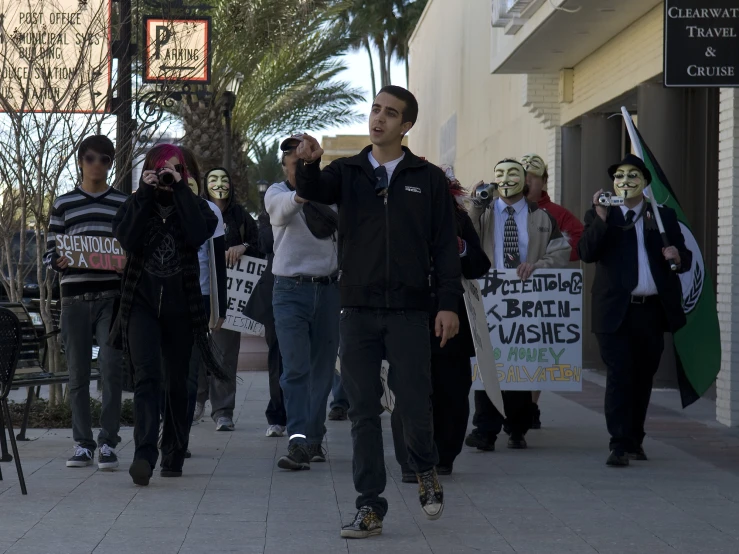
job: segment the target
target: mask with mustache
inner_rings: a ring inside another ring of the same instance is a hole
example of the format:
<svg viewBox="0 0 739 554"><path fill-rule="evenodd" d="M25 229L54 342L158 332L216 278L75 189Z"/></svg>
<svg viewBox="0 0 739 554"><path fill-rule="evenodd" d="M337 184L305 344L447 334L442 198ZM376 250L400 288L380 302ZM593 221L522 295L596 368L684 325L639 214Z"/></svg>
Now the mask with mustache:
<svg viewBox="0 0 739 554"><path fill-rule="evenodd" d="M495 165L495 182L498 186L498 192L500 196L507 198L512 198L522 193L525 185L525 178L526 172L523 166L519 162L512 160L504 160Z"/></svg>
<svg viewBox="0 0 739 554"><path fill-rule="evenodd" d="M229 198L231 186L229 174L225 170L221 169L214 169L208 172L206 179L208 194L211 198L218 200L225 200Z"/></svg>
<svg viewBox="0 0 739 554"><path fill-rule="evenodd" d="M630 165L620 165L613 175L614 190L617 195L623 198L635 198L642 195L646 182L644 175L637 167Z"/></svg>

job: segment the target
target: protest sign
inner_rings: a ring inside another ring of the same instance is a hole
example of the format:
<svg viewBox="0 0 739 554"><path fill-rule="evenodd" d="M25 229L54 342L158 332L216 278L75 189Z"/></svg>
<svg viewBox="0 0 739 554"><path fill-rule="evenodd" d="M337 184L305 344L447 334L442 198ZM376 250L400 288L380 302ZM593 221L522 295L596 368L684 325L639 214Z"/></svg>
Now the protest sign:
<svg viewBox="0 0 739 554"><path fill-rule="evenodd" d="M537 270L530 279L523 281L517 277L515 269L507 270L493 270L485 277L479 280L486 320L494 355L501 390L582 391L582 305L583 279L581 270ZM487 363L480 359L478 375L482 373L483 383L487 370Z"/></svg>
<svg viewBox="0 0 739 554"><path fill-rule="evenodd" d="M243 315L243 311L255 286L267 264L266 260L246 256L242 256L234 266L227 268L227 290L228 302L226 318L222 328L256 336L264 336L264 326L257 322Z"/></svg>
<svg viewBox="0 0 739 554"><path fill-rule="evenodd" d="M462 278L462 282L464 289L464 299L477 360L479 360L480 364L475 364L472 378L473 382L477 382L476 389L485 390L493 405L504 415L504 407L496 367L495 355L487 328L486 314L479 285L477 282Z"/></svg>
<svg viewBox="0 0 739 554"><path fill-rule="evenodd" d="M381 364L380 377L383 388L383 394L381 401L383 408L390 413L392 413L394 408L395 402L394 394L391 390L388 383L389 365L387 361L383 360ZM340 358L337 357L335 368L336 372L341 376Z"/></svg>
<svg viewBox="0 0 739 554"><path fill-rule="evenodd" d="M126 262L126 255L120 244L115 238L109 237L58 234L55 236L57 253L68 260L70 268L105 271L118 270L123 270Z"/></svg>

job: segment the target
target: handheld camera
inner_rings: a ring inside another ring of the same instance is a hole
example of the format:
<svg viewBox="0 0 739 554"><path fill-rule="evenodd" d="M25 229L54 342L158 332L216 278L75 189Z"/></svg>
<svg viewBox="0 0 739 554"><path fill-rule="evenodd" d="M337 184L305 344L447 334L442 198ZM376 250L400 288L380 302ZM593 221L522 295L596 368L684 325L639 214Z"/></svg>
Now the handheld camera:
<svg viewBox="0 0 739 554"><path fill-rule="evenodd" d="M174 184L175 180L174 176L170 173L166 172L162 174L162 167L156 171L158 178L159 184L165 186L171 186Z"/></svg>
<svg viewBox="0 0 739 554"><path fill-rule="evenodd" d="M603 192L598 198L598 205L609 207L610 206L620 206L624 205L625 201L622 197L615 195L610 192Z"/></svg>
<svg viewBox="0 0 739 554"><path fill-rule="evenodd" d="M480 201L484 202L488 202L492 201L494 192L497 188L497 185L494 183L483 183L482 185L478 186L474 192L474 198Z"/></svg>

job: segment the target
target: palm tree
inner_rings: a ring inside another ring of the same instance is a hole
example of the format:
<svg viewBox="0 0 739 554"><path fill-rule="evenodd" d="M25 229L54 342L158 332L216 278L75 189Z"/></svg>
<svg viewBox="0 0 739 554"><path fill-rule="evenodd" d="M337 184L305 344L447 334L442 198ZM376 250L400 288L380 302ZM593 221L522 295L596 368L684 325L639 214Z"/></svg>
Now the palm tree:
<svg viewBox="0 0 739 554"><path fill-rule="evenodd" d="M225 85L236 72L245 76L233 112L233 180L243 192L248 188L247 155L255 145L267 138L300 130L321 130L330 126L354 123L359 117L353 106L363 99L360 91L335 78L345 68L335 57L348 50L350 43L346 28L340 17L347 8L346 0L306 0L299 2L286 2L282 0L220 0L213 14L214 29L221 29L220 34L213 39L212 98L207 101L190 100L183 103L181 113L185 130L184 142L200 156L205 169L220 164L224 142L220 101Z"/></svg>

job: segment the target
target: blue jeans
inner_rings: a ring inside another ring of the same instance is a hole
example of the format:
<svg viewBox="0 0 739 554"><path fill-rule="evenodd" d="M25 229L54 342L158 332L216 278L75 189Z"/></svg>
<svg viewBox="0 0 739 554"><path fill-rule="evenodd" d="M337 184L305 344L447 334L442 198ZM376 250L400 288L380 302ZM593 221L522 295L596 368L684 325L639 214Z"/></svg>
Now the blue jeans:
<svg viewBox="0 0 739 554"><path fill-rule="evenodd" d="M333 398L330 405L331 409L338 408L342 408L348 411L349 407L349 402L342 383L342 379L340 374L334 373L332 392L332 396Z"/></svg>
<svg viewBox="0 0 739 554"><path fill-rule="evenodd" d="M325 431L326 405L332 386L336 358L338 350L340 305L338 283L318 284L301 281L297 279L275 276L273 303L276 330L283 361L283 372L280 382L283 390L287 417L287 430L291 440L311 444L321 444Z"/></svg>

